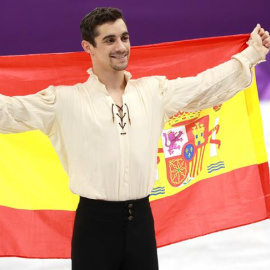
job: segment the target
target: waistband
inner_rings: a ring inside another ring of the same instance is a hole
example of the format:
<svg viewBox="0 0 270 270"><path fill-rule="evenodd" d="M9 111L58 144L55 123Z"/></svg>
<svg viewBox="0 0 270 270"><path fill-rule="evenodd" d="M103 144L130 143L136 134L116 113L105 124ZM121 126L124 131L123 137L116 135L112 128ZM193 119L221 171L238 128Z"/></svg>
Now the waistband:
<svg viewBox="0 0 270 270"><path fill-rule="evenodd" d="M149 198L150 194L147 197L139 199L123 201L110 201L90 199L84 197L80 197L80 201L78 207L76 211L76 219L91 220L99 221L106 222L115 222L119 223L130 221L130 222L135 220L139 222L148 222L153 220Z"/></svg>
<svg viewBox="0 0 270 270"><path fill-rule="evenodd" d="M128 206L132 204L133 205L142 205L149 204L149 199L150 195L147 196L143 198L131 200L121 201L111 201L92 199L84 197L80 197L80 200L79 205L83 206L87 206L88 205L107 208L120 208Z"/></svg>

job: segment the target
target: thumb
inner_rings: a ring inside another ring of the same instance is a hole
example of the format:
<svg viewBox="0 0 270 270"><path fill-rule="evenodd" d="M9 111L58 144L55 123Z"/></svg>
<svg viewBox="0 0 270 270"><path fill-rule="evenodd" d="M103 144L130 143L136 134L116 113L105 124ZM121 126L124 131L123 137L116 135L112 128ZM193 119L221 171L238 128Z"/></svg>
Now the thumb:
<svg viewBox="0 0 270 270"><path fill-rule="evenodd" d="M262 41L259 33L261 28L261 25L259 24L258 23L252 32L251 32L250 36L250 40L251 40L256 43L261 44L262 44ZM247 43L250 45L250 42Z"/></svg>
<svg viewBox="0 0 270 270"><path fill-rule="evenodd" d="M251 34L251 35L258 34L259 34L259 32L261 28L260 24L257 24L255 28L253 30Z"/></svg>

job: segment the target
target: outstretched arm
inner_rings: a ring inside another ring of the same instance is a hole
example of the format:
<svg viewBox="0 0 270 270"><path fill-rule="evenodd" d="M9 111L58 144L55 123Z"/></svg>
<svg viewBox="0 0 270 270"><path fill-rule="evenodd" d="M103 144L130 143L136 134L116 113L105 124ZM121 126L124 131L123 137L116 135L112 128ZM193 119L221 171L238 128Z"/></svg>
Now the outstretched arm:
<svg viewBox="0 0 270 270"><path fill-rule="evenodd" d="M55 121L56 101L56 94L55 87L51 86L33 95L21 96L16 96L12 97L6 96L0 94L0 133L11 133L22 132L30 130L39 129L44 133L48 135L53 131Z"/></svg>
<svg viewBox="0 0 270 270"><path fill-rule="evenodd" d="M224 102L232 97L241 90L250 86L252 82L252 67L265 60L266 55L269 53L270 41L269 33L257 25L251 34L248 48L233 56L232 59L222 64L198 74L196 77L179 78L172 80L168 80L165 78L157 78L159 81L161 95L165 112L165 118L167 119L175 114L179 111L196 111L214 106Z"/></svg>

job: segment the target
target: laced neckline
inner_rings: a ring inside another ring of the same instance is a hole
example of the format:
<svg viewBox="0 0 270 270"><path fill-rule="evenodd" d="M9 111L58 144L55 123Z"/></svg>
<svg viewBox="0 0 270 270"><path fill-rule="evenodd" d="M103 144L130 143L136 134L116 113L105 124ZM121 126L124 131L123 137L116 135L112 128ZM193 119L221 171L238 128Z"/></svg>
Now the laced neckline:
<svg viewBox="0 0 270 270"><path fill-rule="evenodd" d="M127 133L124 130L126 125L125 118L126 114L127 115L129 124L131 125L131 121L130 116L128 105L125 103L121 106L120 106L116 104L112 103L112 119L113 123L115 121L114 106L116 106L118 110L118 112L116 114L119 118L120 123L119 121L118 123L122 130L121 135L125 135ZM124 112L123 107L124 109L124 105L125 106L127 110L127 114L125 113Z"/></svg>

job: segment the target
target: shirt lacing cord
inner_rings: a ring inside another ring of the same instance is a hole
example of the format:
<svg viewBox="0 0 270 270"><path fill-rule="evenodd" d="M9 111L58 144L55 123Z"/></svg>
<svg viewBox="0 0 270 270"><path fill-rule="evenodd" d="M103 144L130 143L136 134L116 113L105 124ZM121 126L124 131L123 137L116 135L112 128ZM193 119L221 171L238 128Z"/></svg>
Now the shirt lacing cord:
<svg viewBox="0 0 270 270"><path fill-rule="evenodd" d="M121 106L121 107L115 104L112 104L112 117L113 123L115 118L114 113L114 105L116 105L118 109L118 113L115 114L120 118L121 123L118 123L122 129L121 135L125 135L126 133L125 131L124 133L124 128L126 124L126 123L123 122L123 120L126 115L126 114L125 112L122 116L119 114L121 110L123 113L123 106ZM130 125L131 125L131 121L129 111L129 109L126 103L124 105L126 106L128 115L128 120Z"/></svg>

